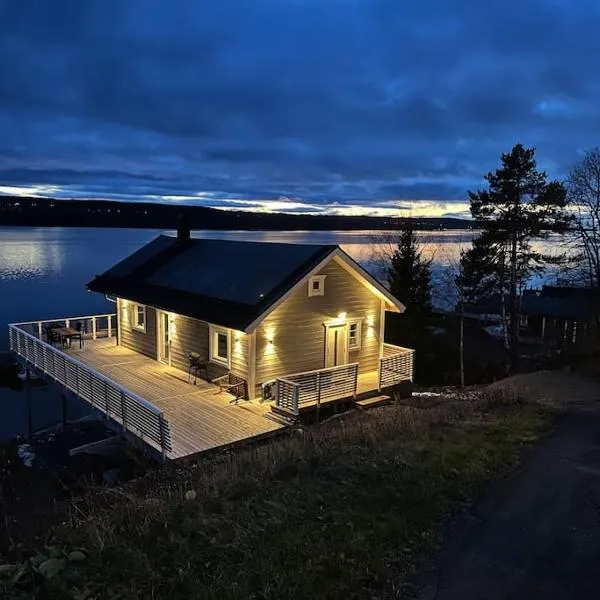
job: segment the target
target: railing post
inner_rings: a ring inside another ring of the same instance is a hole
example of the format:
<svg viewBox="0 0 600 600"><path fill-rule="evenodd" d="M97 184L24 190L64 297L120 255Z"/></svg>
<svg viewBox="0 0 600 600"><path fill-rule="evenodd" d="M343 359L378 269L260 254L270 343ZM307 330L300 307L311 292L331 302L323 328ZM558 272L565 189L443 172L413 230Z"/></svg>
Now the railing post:
<svg viewBox="0 0 600 600"><path fill-rule="evenodd" d="M123 433L127 428L126 419L126 405L125 396L123 392L123 391L120 392L121 406L122 428ZM162 438L161 436L161 440L162 442Z"/></svg>
<svg viewBox="0 0 600 600"><path fill-rule="evenodd" d="M96 316L92 317L92 339L95 340L96 340L97 336L97 329Z"/></svg>
<svg viewBox="0 0 600 600"><path fill-rule="evenodd" d="M317 423L319 423L320 419L320 414L321 392L321 384L320 377L321 373L317 372L316 384L317 388L317 394L316 415Z"/></svg>
<svg viewBox="0 0 600 600"><path fill-rule="evenodd" d="M159 429L161 445L161 451L162 459L163 463L166 462L167 455L167 451L168 447L166 441L166 437L164 413L162 411L159 415Z"/></svg>
<svg viewBox="0 0 600 600"><path fill-rule="evenodd" d="M353 370L354 368L354 386L353 399L356 400L357 396L358 373L358 365L354 365Z"/></svg>
<svg viewBox="0 0 600 600"><path fill-rule="evenodd" d="M65 321L65 325L68 329L70 326L70 319L66 319Z"/></svg>
<svg viewBox="0 0 600 600"><path fill-rule="evenodd" d="M104 397L105 403L104 401L105 407L105 414L108 419L109 415L109 410L108 389L108 384L105 380L104 385Z"/></svg>
<svg viewBox="0 0 600 600"><path fill-rule="evenodd" d="M39 322L37 323L38 327L38 336L41 341L42 337L42 322Z"/></svg>
<svg viewBox="0 0 600 600"><path fill-rule="evenodd" d="M379 358L378 371L378 392L381 392L382 386L381 377L382 379L382 370L383 358Z"/></svg>
<svg viewBox="0 0 600 600"><path fill-rule="evenodd" d="M108 336L109 338L112 337L112 315L108 315Z"/></svg>

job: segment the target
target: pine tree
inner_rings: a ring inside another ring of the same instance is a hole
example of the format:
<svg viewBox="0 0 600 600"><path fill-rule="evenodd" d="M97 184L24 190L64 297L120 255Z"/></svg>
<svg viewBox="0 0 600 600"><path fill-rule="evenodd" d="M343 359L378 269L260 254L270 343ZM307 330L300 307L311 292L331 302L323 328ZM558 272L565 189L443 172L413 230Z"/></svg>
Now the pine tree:
<svg viewBox="0 0 600 600"><path fill-rule="evenodd" d="M412 224L409 221L401 231L397 247L392 254L387 274L390 290L396 297L400 298L407 308L406 312L408 316L425 315L431 312L432 305L431 294L432 289L431 282L430 261L423 258Z"/></svg>
<svg viewBox="0 0 600 600"><path fill-rule="evenodd" d="M520 293L526 282L533 274L542 272L547 264L557 262L557 257L535 251L530 243L534 240L547 238L552 232L565 232L570 220L566 211L566 193L562 184L557 181L546 182L546 173L538 170L535 158L535 148L527 149L517 143L510 153L501 155L501 167L493 173L488 173L485 177L489 185L488 189L469 194L472 215L481 232L463 258L463 283L472 297L482 298L494 294L498 295L503 305L507 299L509 333L507 341L510 354L510 366L513 371L518 367L518 355L520 307Z"/></svg>

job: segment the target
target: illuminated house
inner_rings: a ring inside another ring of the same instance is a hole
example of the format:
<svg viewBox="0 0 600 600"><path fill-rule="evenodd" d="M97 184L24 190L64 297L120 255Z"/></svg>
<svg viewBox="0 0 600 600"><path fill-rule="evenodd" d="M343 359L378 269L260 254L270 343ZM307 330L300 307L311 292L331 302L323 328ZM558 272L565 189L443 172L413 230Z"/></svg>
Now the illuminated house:
<svg viewBox="0 0 600 600"><path fill-rule="evenodd" d="M89 283L88 290L106 295L116 302L116 314L33 321L9 325L11 351L29 368L53 379L171 460L266 435L287 425L305 411L318 410L327 405L375 402L386 389L412 379L414 351L384 343L385 311L403 312L403 304L337 246L247 242L195 239L181 226L176 237L160 236Z"/></svg>
<svg viewBox="0 0 600 600"><path fill-rule="evenodd" d="M337 246L309 245L194 239L184 229L175 237L159 237L88 284L90 290L117 297L118 343L182 370L188 370L190 352L204 364L202 372L209 380L231 372L245 382L244 396L251 400L275 397L276 379L322 369L353 365L346 373L357 377L357 387L364 391L379 390L378 374L380 358L384 355L383 333L386 310L401 312L405 309L400 301Z"/></svg>

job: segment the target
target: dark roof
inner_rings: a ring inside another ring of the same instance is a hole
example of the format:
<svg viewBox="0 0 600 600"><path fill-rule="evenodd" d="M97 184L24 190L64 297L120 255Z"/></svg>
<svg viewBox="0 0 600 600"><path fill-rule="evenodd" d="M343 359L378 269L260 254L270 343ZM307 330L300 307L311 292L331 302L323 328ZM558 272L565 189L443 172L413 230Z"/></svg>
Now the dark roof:
<svg viewBox="0 0 600 600"><path fill-rule="evenodd" d="M600 314L600 293L595 289L544 285L541 290L525 290L521 298L521 314L531 316L540 316L572 320L589 320ZM501 294L492 294L477 303L465 305L465 312L473 314L501 314ZM509 304L509 296L505 295L505 305L507 311Z"/></svg>
<svg viewBox="0 0 600 600"><path fill-rule="evenodd" d="M180 240L174 237L160 236L89 283L88 290L114 295L187 316L241 330L245 329L268 308L338 247L333 245L319 245L229 241L221 240L189 239Z"/></svg>
<svg viewBox="0 0 600 600"><path fill-rule="evenodd" d="M543 286L542 290L528 290L523 294L521 312L530 316L540 316L574 320L590 320L600 313L600 296L597 290L586 288L555 286Z"/></svg>

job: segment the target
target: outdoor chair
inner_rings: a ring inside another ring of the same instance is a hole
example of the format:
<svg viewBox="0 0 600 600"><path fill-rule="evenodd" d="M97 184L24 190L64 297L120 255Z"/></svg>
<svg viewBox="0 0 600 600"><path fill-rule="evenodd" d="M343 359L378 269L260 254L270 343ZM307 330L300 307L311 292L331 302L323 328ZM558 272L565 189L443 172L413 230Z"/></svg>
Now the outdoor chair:
<svg viewBox="0 0 600 600"><path fill-rule="evenodd" d="M211 382L219 386L219 393L226 391L236 397L229 402L234 402L237 404L240 398L245 398L246 394L246 381L242 378L232 373L228 373L216 378Z"/></svg>

